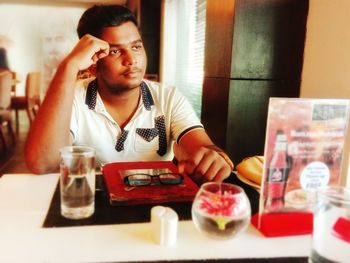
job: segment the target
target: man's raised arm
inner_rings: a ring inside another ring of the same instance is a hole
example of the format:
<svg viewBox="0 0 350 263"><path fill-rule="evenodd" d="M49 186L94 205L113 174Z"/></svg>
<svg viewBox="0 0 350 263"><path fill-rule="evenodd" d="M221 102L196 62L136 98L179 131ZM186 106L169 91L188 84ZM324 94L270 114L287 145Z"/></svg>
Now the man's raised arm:
<svg viewBox="0 0 350 263"><path fill-rule="evenodd" d="M74 88L78 72L89 67L99 59L108 55L109 49L109 45L104 41L89 35L84 35L71 52L62 62L59 66L55 75L50 85L44 100L35 119L30 128L25 147L25 157L28 168L33 172L39 174L48 173L53 171L58 168L59 162L59 149L72 143L70 132L70 123L74 93Z"/></svg>

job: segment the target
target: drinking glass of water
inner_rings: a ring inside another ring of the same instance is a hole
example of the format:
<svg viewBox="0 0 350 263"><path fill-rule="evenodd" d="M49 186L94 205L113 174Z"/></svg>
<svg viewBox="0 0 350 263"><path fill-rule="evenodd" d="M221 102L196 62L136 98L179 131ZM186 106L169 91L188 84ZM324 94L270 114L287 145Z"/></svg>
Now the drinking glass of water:
<svg viewBox="0 0 350 263"><path fill-rule="evenodd" d="M317 203L314 209L314 216L312 240L312 247L309 259L310 263L350 262L350 189L339 186L329 186L325 188L319 189L317 193Z"/></svg>
<svg viewBox="0 0 350 263"><path fill-rule="evenodd" d="M93 148L82 146L68 146L60 149L60 184L61 206L61 215L70 219L80 219L89 217L94 213L95 189L95 152Z"/></svg>
<svg viewBox="0 0 350 263"><path fill-rule="evenodd" d="M202 233L210 237L218 239L228 239L234 237L246 229L250 222L251 212L250 202L242 188L236 185L227 183L222 183L210 182L202 185L195 197L192 207L192 219L196 228Z"/></svg>

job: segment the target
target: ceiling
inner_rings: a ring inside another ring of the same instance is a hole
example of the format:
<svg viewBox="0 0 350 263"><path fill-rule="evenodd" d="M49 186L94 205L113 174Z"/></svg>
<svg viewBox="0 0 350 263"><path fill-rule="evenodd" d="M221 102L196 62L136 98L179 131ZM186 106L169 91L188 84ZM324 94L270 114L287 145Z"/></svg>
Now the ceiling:
<svg viewBox="0 0 350 263"><path fill-rule="evenodd" d="M122 5L126 4L127 0L99 0L101 1L95 0L0 0L0 3L9 4L17 4L38 5L50 5L71 6L82 6L94 4L118 4Z"/></svg>

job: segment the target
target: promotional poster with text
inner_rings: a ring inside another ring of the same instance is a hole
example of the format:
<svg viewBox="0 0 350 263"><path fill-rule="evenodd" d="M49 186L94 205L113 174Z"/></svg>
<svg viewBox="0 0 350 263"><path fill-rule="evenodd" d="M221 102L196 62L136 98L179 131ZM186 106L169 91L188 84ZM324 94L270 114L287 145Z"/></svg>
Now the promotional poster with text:
<svg viewBox="0 0 350 263"><path fill-rule="evenodd" d="M307 210L311 209L316 197L316 190L321 187L339 184L341 166L348 122L349 101L332 99L305 99L271 98L269 104L265 146L265 160L260 208L263 213L271 213L284 211Z"/></svg>

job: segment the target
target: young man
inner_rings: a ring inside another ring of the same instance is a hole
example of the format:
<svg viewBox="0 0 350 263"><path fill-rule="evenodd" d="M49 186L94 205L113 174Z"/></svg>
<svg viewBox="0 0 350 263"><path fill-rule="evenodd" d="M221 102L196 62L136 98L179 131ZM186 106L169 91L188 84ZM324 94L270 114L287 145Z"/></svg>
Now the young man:
<svg viewBox="0 0 350 263"><path fill-rule="evenodd" d="M25 152L28 167L35 173L46 173L55 170L59 163L59 148L68 145L87 145L96 148L97 160L99 164L116 161L149 161L173 159L173 143L175 155L179 163L180 170L187 172L196 182L221 181L228 177L233 168L232 163L222 151L213 144L188 102L175 88L144 80L147 61L146 55L135 17L126 7L114 6L95 6L85 11L79 22L78 33L80 40L75 47L59 66L36 118L28 135ZM78 71L91 68L95 73L95 78L76 83Z"/></svg>

